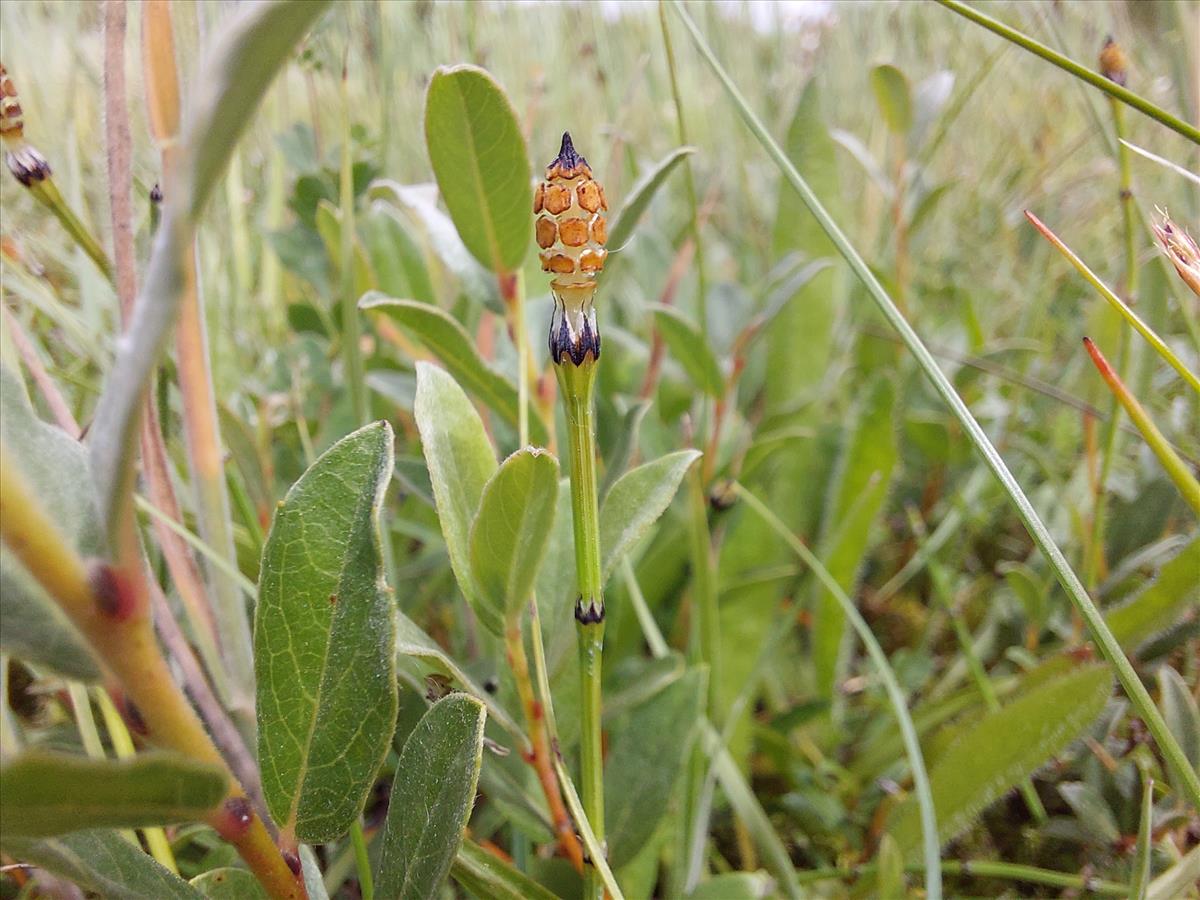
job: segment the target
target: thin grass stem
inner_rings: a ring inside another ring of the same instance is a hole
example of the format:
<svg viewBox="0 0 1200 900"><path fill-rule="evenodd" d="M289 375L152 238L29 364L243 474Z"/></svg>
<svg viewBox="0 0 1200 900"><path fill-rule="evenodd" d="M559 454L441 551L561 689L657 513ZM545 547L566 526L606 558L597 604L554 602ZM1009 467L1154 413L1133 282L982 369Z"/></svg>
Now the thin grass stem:
<svg viewBox="0 0 1200 900"><path fill-rule="evenodd" d="M935 0L940 4L1060 68L1123 103L1134 108L1200 146L1200 130L1131 91L1013 28L985 14L958 0Z"/></svg>

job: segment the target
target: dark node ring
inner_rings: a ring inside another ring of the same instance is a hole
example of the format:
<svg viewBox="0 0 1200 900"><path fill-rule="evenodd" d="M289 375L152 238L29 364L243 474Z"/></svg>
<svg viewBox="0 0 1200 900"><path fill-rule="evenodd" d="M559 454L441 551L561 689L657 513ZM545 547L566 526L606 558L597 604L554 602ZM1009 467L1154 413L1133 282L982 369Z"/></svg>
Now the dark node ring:
<svg viewBox="0 0 1200 900"><path fill-rule="evenodd" d="M582 625L590 625L602 623L605 616L604 603L598 603L592 598L585 606L582 596L578 596L575 607L575 619Z"/></svg>

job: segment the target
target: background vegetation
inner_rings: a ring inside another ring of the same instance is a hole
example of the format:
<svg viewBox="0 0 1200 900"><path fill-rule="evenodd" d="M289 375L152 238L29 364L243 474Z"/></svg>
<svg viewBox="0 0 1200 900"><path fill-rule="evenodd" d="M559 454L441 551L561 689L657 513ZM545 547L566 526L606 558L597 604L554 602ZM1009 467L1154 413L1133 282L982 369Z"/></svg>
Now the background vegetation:
<svg viewBox="0 0 1200 900"><path fill-rule="evenodd" d="M176 352L168 352L152 385L185 528L204 576L204 599L229 628L222 595L240 610L281 560L262 554L276 504L320 456L371 418L395 429L395 477L383 476L383 568L401 614L397 729L379 775L364 782L363 833L307 838L331 896L354 897L386 853L388 791L425 803L394 774L421 745L418 722L439 692L477 691L488 704L487 738L515 748L496 712L519 721L523 701L501 642L482 629L461 595L433 494L418 398L417 361L439 360L475 399L500 460L521 445L515 417L519 329L503 285L469 255L437 195L423 124L427 86L436 67L466 62L486 68L508 94L533 162L532 178L568 130L604 185L613 213L628 232L612 242L597 315L605 342L597 394L602 493L630 468L694 446L696 465L623 500L667 504L608 581L604 726L609 862L626 897L901 896L929 891L910 759L884 685L837 602L785 533L797 535L852 598L884 653L908 705L928 770L949 896L1188 896L1200 871L1200 818L1140 717L1100 660L1078 613L960 427L750 130L672 11L645 4L338 4L285 66L235 149L195 234L228 497L232 568L196 494L183 428L189 405ZM1127 242L1113 107L1104 95L932 2L819 5L812 14L754 27L761 12L731 5L688 5L717 58L937 358L1096 601L1193 768L1200 762L1200 542L1195 517L1141 435L1118 409L1080 340L1089 335L1118 369L1193 474L1200 459L1200 398L1024 218L1030 209L1127 300L1193 372L1200 364L1200 307L1156 246L1149 224L1156 206L1194 232L1200 226L1200 188L1184 174L1135 154L1128 157L1132 243ZM85 429L117 356L118 293L34 196L7 176L3 183L2 362L25 376L2 420L7 447L36 428L17 394L55 421L18 344L26 342ZM111 247L100 5L25 2L0 3L4 63L20 92L28 140L51 161L55 183L103 247ZM988 8L1025 32L1092 68L1108 34L1128 55L1128 87L1190 123L1200 120L1200 14L1194 4L1029 3ZM519 756L484 750L478 796L447 894L479 888L480 846L562 897L580 890L570 863L554 853L553 821L534 774ZM12 745L84 752L89 694L38 655L6 643L3 702L6 753ZM536 581L561 751L574 772L580 728L571 612L575 591L565 505ZM139 51L140 6L129 5L128 96L139 282L152 247L151 188L162 179ZM551 447L570 470L543 341L552 302L534 252L522 268L525 324L533 336L532 442ZM170 574L160 539L147 540L150 563L234 720L244 733L254 724L236 672L213 666ZM492 368L481 389L470 360L430 329L353 304L369 291L440 307ZM172 4L177 61L185 96L231 6ZM237 862L207 825L167 829L156 855L189 880ZM1132 109L1123 111L1130 143L1200 172L1200 147ZM7 897L36 883L22 869L0 875ZM118 755L119 723L94 736L101 752ZM356 379L346 323L359 330L362 377ZM453 710L468 742L477 706ZM149 499L138 512L146 536L158 520ZM644 214L616 215L629 197L645 197Z"/></svg>

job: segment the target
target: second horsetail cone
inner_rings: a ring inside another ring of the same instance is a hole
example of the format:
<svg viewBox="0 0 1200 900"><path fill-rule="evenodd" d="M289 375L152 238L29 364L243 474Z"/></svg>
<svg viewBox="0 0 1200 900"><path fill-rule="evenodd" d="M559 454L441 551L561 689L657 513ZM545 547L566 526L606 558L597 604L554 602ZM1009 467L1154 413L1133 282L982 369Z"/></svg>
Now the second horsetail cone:
<svg viewBox="0 0 1200 900"><path fill-rule="evenodd" d="M557 365L569 361L579 367L590 354L593 361L600 356L600 344L593 304L596 287L595 275L605 267L607 234L605 215L607 204L603 189L594 178L586 159L576 152L569 133L564 133L559 154L546 169L546 179L536 188L533 210L536 216L535 230L542 270L555 275L550 285L556 302L549 335L549 347L552 359Z"/></svg>
<svg viewBox="0 0 1200 900"><path fill-rule="evenodd" d="M25 141L23 112L16 89L5 67L0 62L0 140L3 144L7 166L20 183L29 188L35 183L43 181L51 175L50 166L42 155Z"/></svg>

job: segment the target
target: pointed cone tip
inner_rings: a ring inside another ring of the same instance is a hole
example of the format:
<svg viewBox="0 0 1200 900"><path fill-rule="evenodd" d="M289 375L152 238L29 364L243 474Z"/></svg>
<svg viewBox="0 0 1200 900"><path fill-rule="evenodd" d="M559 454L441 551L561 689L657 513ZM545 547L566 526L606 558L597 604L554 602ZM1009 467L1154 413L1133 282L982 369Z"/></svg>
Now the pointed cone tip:
<svg viewBox="0 0 1200 900"><path fill-rule="evenodd" d="M560 166L565 170L571 170L581 164L586 165L586 160L578 154L574 147L569 131L564 131L558 156L550 165L550 167Z"/></svg>

